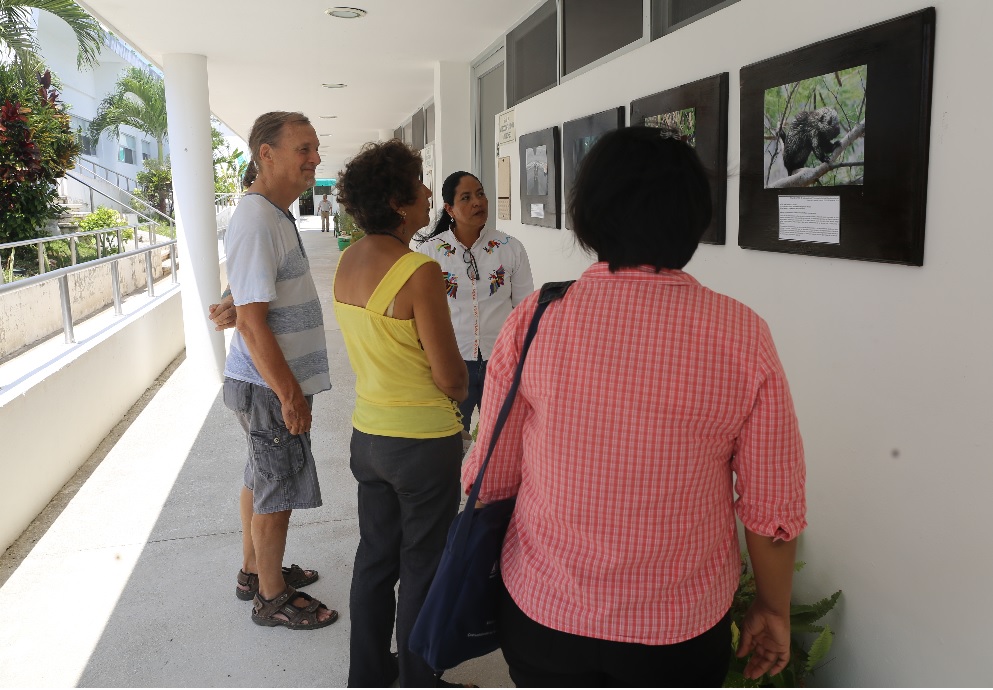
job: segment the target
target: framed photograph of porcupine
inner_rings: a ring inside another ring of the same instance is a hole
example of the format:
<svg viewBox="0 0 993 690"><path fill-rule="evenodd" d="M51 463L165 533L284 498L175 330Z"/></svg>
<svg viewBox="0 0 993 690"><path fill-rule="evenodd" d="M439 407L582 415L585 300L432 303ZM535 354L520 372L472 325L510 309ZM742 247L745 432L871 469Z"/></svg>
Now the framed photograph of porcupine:
<svg viewBox="0 0 993 690"><path fill-rule="evenodd" d="M725 245L726 221L728 109L729 74L723 73L631 101L630 126L645 126L669 129L696 149L710 180L713 209L712 219L701 240L706 244Z"/></svg>
<svg viewBox="0 0 993 690"><path fill-rule="evenodd" d="M934 7L839 36L740 69L741 111L739 213L739 244L742 248L919 266L923 264L935 20Z"/></svg>
<svg viewBox="0 0 993 690"><path fill-rule="evenodd" d="M540 226L557 229L561 228L560 207L561 176L558 162L560 158L560 129L555 126L543 130L519 136L521 219L523 224Z"/></svg>

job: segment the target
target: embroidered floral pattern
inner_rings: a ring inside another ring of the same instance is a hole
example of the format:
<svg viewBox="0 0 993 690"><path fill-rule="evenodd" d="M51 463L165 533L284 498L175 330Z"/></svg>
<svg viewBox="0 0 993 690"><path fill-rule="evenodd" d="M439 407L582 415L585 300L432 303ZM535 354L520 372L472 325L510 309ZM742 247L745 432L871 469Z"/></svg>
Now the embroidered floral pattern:
<svg viewBox="0 0 993 690"><path fill-rule="evenodd" d="M490 286L490 291L489 293L492 297L505 283L505 268L501 265L494 271L489 274Z"/></svg>
<svg viewBox="0 0 993 690"><path fill-rule="evenodd" d="M455 249L448 243L443 241L438 244L438 251L443 253L446 257L455 254Z"/></svg>
<svg viewBox="0 0 993 690"><path fill-rule="evenodd" d="M456 274L448 272L443 272L446 285L446 291L448 296L453 299L457 299L458 283L458 278Z"/></svg>
<svg viewBox="0 0 993 690"><path fill-rule="evenodd" d="M510 238L506 236L502 242L496 240L492 240L487 243L483 248L488 254L492 254L494 250L508 243Z"/></svg>

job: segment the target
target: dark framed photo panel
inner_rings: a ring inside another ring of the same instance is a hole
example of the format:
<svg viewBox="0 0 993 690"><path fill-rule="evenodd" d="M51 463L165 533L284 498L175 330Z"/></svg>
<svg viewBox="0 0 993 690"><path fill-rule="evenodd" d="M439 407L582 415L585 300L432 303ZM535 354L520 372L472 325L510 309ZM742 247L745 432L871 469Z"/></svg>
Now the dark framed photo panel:
<svg viewBox="0 0 993 690"><path fill-rule="evenodd" d="M565 224L571 228L567 207L580 164L600 136L610 131L624 127L625 121L625 106L615 108L566 122L563 126L563 157L564 185L563 200Z"/></svg>
<svg viewBox="0 0 993 690"><path fill-rule="evenodd" d="M695 148L709 175L713 207L713 217L701 240L707 244L725 245L726 227L728 101L728 72L713 76L632 101L630 126L664 127L678 130L686 141Z"/></svg>
<svg viewBox="0 0 993 690"><path fill-rule="evenodd" d="M560 196L561 180L559 163L560 157L560 134L559 127L555 126L544 130L519 136L519 149L521 165L520 178L521 219L524 224L560 229Z"/></svg>
<svg viewBox="0 0 993 690"><path fill-rule="evenodd" d="M741 165L739 246L751 249L921 266L923 262L935 21L935 8L929 8L818 43L741 68Z"/></svg>

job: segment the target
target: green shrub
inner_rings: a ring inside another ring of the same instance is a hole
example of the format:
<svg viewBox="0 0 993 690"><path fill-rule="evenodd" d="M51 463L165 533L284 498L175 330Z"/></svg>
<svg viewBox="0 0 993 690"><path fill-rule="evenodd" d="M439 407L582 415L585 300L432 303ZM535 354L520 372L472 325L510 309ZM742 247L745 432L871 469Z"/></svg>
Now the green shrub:
<svg viewBox="0 0 993 690"><path fill-rule="evenodd" d="M172 196L172 175L170 159L166 158L165 162L161 163L153 159L146 160L143 168L136 176L137 187L134 194L142 199L151 207L164 214L167 212L168 201Z"/></svg>
<svg viewBox="0 0 993 690"><path fill-rule="evenodd" d="M80 220L79 226L80 232L86 232L123 227L127 225L127 220L123 215L112 209L101 206ZM88 260L97 256L96 247L97 242L101 242L101 253L106 254L120 253L121 248L117 246L117 233L106 233L102 235L80 238L77 243L77 257L79 261ZM130 227L121 231L122 238L124 242L132 241L134 233Z"/></svg>
<svg viewBox="0 0 993 690"><path fill-rule="evenodd" d="M79 153L79 144L71 127L69 117L63 108L49 71L26 82L22 73L15 65L0 63L0 215L3 219L0 229L0 243L32 239L43 235L45 225L66 210L59 204L55 181L74 165Z"/></svg>

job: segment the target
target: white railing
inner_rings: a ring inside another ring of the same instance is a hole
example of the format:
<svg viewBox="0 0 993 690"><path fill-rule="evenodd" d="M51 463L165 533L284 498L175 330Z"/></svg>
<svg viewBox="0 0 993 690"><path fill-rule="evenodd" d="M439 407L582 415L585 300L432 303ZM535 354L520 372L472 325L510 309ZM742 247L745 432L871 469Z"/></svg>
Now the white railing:
<svg viewBox="0 0 993 690"><path fill-rule="evenodd" d="M146 255L146 290L149 297L154 297L154 279L151 253L156 250L168 248L170 253L172 282L177 283L176 239L156 243L155 226L152 222L149 233L149 244L139 248L142 224L85 232L0 244L0 251L25 246L37 245L39 275L24 278L4 284L0 273L0 295L58 279L62 314L63 330L67 344L74 343L73 321L68 277L77 272L110 263L115 314L121 316L123 312L118 261L142 254ZM50 271L44 245L50 242L66 240L70 242L72 265ZM124 248L123 231L133 228L135 249L102 257L102 235L116 234L118 251ZM80 237L97 236L98 259L77 263L77 242Z"/></svg>

